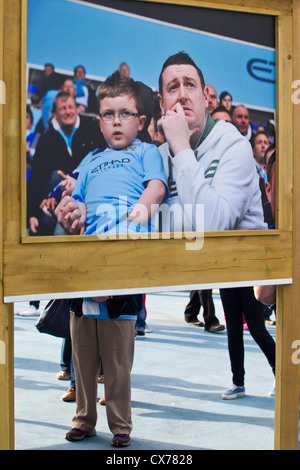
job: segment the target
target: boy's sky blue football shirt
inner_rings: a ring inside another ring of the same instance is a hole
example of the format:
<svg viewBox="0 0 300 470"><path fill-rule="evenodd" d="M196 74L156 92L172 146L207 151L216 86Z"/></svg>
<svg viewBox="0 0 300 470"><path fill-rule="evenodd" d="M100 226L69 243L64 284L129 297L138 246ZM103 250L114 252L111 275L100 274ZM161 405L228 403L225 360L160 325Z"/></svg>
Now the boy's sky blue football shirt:
<svg viewBox="0 0 300 470"><path fill-rule="evenodd" d="M145 143L136 139L126 149L116 150L109 148L101 152L92 152L86 156L80 167L80 173L73 192L72 197L78 201L85 203L87 207L86 229L85 234L117 233L144 232L153 231L153 226L149 224L149 228L126 221L118 222L134 207L144 190L148 181L155 179L163 181L166 187L166 198L168 194L167 181L163 166L162 158L156 146L152 144Z"/></svg>

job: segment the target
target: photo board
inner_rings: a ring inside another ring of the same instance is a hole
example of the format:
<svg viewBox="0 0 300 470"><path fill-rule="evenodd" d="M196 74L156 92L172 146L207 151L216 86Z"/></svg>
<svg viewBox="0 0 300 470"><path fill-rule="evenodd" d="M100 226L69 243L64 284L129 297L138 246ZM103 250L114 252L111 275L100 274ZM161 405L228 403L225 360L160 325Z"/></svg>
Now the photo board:
<svg viewBox="0 0 300 470"><path fill-rule="evenodd" d="M273 51L270 57L251 55L244 65L244 76L261 84L275 80L276 172L276 210L274 230L237 230L171 233L166 238L162 232L152 236L129 237L110 240L94 235L28 236L27 214L26 159L26 104L28 97L28 82L32 71L42 71L42 60L35 57L28 58L30 39L28 35L28 22L31 0L5 0L0 6L0 48L3 61L0 65L1 92L0 129L2 177L1 181L2 251L1 265L2 295L0 330L0 384L4 399L0 409L0 419L8 434L0 437L0 448L13 448L13 336L12 303L21 300L79 297L83 295L113 295L121 293L140 293L238 286L277 285L277 302L275 436L275 449L295 449L297 445L299 416L299 364L292 361L293 347L300 338L300 324L298 310L300 299L299 256L296 248L300 241L300 229L297 214L300 197L297 182L300 176L300 167L295 156L300 153L297 132L299 126L298 95L300 72L300 7L296 0L273 0L264 5L259 0L243 1L173 0L121 1L107 2L65 0L66 7L93 8L111 15L118 15L131 22L134 16L123 10L122 14L115 11L135 4L134 21L140 21L146 10L155 10L155 5L164 9L164 19L147 19L147 27L176 28L168 21L174 8L213 10L218 14L245 14L271 17L275 27ZM218 42L225 32L194 31L196 25L176 24L177 34L203 36L205 40ZM96 73L90 71L89 80L95 84L105 78L107 71ZM71 66L59 65L60 72L67 75L71 74ZM263 104L264 112L273 112L273 105ZM248 103L258 113L263 111ZM115 67L120 64L116 57ZM160 59L157 71L162 64Z"/></svg>
<svg viewBox="0 0 300 470"><path fill-rule="evenodd" d="M285 146L285 158L277 164L279 170L276 213L276 229L271 231L263 230L190 231L143 234L136 236L117 236L112 240L105 236L28 236L27 191L25 183L25 145L8 160L7 172L12 166L14 182L9 182L15 190L7 192L7 205L16 216L12 230L8 229L5 253L5 301L77 296L90 293L147 292L165 290L191 289L197 287L216 288L229 285L288 284L292 282L291 261L291 212L289 202L291 198L291 146ZM54 62L59 72L67 76L72 73L72 67L84 60L92 78L103 80L117 68L123 57L130 63L133 75L157 92L159 74L163 61L182 46L198 62L209 82L214 81L219 91L230 87L234 97L234 104L245 103L258 123L257 112L276 121L278 146L285 137L282 126L290 127L292 102L285 100L281 87L275 86L276 75L290 73L291 67L287 58L275 48L276 11L268 11L268 27L274 47L253 43L209 31L195 30L189 23L195 11L231 15L229 10L206 8L210 5L201 2L196 6L183 2L164 5L171 18L186 17L186 25L180 25L130 11L131 4L136 4L135 10L139 12L139 6L148 7L147 2L115 2L120 8L114 7L113 2L89 2L74 0L53 0L48 14L55 16L58 9L64 8L64 30L69 38L64 47L66 55L59 50L61 26L57 17L57 33L54 45L52 33L42 24L44 3L28 0L26 14L22 20L24 40L22 44L22 92L20 108L24 113L25 102L29 102L35 85L29 80L29 71L43 67L43 62ZM72 30L82 19L90 24L90 30L75 45ZM113 44L121 44L123 33L128 30L131 34L125 34L124 49L120 47L104 56L113 37ZM134 61L134 51L139 57L144 49L149 61ZM264 10L252 8L250 13L245 9L237 13L251 16ZM149 38L160 37L159 58L155 46ZM23 143L26 131L22 129L21 136ZM102 31L97 42L97 29ZM232 77L231 69L236 71L236 77ZM240 17L233 20L235 24L241 21ZM82 58L88 48L92 50ZM15 170L18 160L19 172ZM91 47L91 36L95 39ZM136 50L138 41L141 49ZM277 67L275 73L275 54ZM227 57L223 63L221 57ZM154 65L150 66L151 57Z"/></svg>

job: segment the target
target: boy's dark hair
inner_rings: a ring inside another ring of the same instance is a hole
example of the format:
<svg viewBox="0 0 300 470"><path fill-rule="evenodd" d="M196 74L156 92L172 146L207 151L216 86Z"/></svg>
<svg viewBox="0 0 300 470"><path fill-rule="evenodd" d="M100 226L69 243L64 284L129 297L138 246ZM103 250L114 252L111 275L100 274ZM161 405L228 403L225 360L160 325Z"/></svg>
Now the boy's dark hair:
<svg viewBox="0 0 300 470"><path fill-rule="evenodd" d="M192 65L196 70L199 76L201 84L202 89L204 89L205 85L204 77L203 76L202 72L188 54L183 51L181 51L171 56L164 62L159 78L159 93L162 94L163 83L162 82L162 75L164 71L168 66L175 65L181 65L185 64L188 65Z"/></svg>
<svg viewBox="0 0 300 470"><path fill-rule="evenodd" d="M115 97L119 96L126 95L134 99L136 103L137 110L139 114L143 114L143 106L140 87L138 83L131 78L123 76L119 71L116 71L105 80L102 84L99 90L98 95L98 110L100 110L100 101L107 97Z"/></svg>

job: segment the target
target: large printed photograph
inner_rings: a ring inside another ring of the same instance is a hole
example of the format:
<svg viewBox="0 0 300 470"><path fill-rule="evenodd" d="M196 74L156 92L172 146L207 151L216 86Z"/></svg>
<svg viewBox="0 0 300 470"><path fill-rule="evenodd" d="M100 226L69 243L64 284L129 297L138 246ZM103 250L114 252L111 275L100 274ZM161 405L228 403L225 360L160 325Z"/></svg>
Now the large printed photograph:
<svg viewBox="0 0 300 470"><path fill-rule="evenodd" d="M27 0L27 75L26 144L27 233L30 237L60 235L97 235L101 238L163 236L191 237L191 233L202 234L206 231L267 229L275 227L275 147L276 139L275 66L275 17L186 6L137 1Z"/></svg>

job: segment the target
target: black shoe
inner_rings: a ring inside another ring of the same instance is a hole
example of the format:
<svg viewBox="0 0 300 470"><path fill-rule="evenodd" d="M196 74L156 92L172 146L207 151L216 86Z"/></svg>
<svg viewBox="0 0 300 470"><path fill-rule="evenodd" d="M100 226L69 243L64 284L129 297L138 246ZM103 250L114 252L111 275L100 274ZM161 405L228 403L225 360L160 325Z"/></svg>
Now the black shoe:
<svg viewBox="0 0 300 470"><path fill-rule="evenodd" d="M209 327L210 328L205 329L205 331L213 333L219 332L225 330L225 326L220 324L216 324Z"/></svg>

